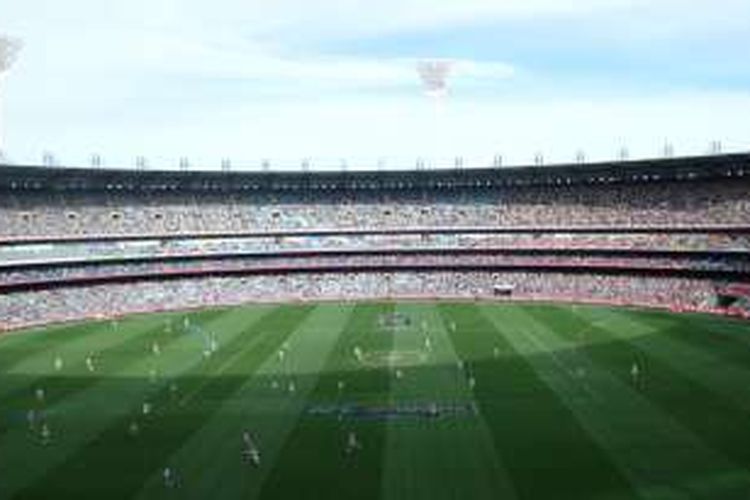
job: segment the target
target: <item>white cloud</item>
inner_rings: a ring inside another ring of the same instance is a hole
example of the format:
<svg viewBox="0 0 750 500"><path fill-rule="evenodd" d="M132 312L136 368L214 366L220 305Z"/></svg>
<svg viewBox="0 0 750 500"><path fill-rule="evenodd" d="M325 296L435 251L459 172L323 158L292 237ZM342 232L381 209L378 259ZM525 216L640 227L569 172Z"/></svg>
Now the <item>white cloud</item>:
<svg viewBox="0 0 750 500"><path fill-rule="evenodd" d="M586 147L594 157L610 157L622 143L629 143L635 154L654 155L664 140L671 137L679 151L696 151L715 138L744 149L745 117L750 115L748 93L721 94L709 89L635 96L582 79L575 95L590 95L590 99L575 99L524 72L523 61L456 59L450 78L457 92L439 116L420 92L415 60L408 55L389 58L316 52L314 42L377 37L493 22L512 23L518 19L583 18L597 35L648 49L649 40L675 38L681 43L717 27L746 26L750 15L746 0L725 0L720 6L708 0L693 0L689 8L676 0L582 0L574 3L555 0L273 0L133 0L118 2L95 0L0 0L0 29L25 39L25 48L6 85L10 152L18 160L34 160L48 147L75 164L97 149L115 163L128 164L137 153L171 160L184 154L216 164L223 154L238 158L286 158L291 165L308 155L336 165L339 157L362 158L392 157L391 163L412 164L415 156L490 156L503 151L511 163L524 163L539 149L556 160L568 160L578 147ZM517 71L534 87L549 86L534 97L518 85L508 87ZM564 23L549 37L564 37L572 27ZM299 40L311 42L309 50L299 51Z"/></svg>

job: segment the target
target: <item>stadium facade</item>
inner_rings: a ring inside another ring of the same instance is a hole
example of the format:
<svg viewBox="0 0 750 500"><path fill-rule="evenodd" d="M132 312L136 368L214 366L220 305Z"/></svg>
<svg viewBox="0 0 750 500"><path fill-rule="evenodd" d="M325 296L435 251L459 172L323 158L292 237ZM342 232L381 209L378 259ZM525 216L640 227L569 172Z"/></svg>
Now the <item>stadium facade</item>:
<svg viewBox="0 0 750 500"><path fill-rule="evenodd" d="M600 302L747 315L750 293L750 154L729 154L700 157L541 167L399 171L292 172L180 172L2 166L0 176L0 328L10 329L33 324L162 309L261 301L409 298Z"/></svg>

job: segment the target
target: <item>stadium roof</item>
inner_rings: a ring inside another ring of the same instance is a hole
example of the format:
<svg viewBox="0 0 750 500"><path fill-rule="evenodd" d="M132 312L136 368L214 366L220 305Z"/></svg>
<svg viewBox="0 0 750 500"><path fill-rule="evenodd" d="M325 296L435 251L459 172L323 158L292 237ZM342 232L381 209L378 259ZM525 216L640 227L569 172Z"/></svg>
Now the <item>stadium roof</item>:
<svg viewBox="0 0 750 500"><path fill-rule="evenodd" d="M385 190L483 188L535 185L562 185L582 183L650 182L662 180L689 180L733 176L740 177L750 173L750 154L725 154L719 155L632 161L475 169L393 171L281 172L268 171L258 172L163 171L21 166L0 166L0 191L82 191L127 192L131 191L172 192L189 191L193 192L266 191L320 191L347 190L362 191Z"/></svg>

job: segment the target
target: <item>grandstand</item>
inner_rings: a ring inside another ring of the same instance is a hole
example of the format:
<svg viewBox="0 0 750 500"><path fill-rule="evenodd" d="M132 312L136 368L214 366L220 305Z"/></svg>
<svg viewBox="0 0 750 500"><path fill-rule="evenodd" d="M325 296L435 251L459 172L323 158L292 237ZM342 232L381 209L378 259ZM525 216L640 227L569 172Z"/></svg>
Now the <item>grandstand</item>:
<svg viewBox="0 0 750 500"><path fill-rule="evenodd" d="M486 169L372 172L173 172L0 166L0 359L0 500L54 498L475 499L750 498L749 402L750 232L750 155L734 154L631 162Z"/></svg>
<svg viewBox="0 0 750 500"><path fill-rule="evenodd" d="M735 292L750 281L750 154L723 155L579 165L422 171L272 172L182 172L4 166L0 170L0 309L4 328L169 307L179 308L258 301L331 300L390 298L545 300L652 306L745 315L743 294Z"/></svg>

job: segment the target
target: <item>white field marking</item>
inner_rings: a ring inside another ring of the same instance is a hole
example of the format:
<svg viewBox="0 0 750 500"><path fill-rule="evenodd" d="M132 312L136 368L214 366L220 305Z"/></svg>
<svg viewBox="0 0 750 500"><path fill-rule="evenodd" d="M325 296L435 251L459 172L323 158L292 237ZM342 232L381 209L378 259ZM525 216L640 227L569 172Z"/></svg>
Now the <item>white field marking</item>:
<svg viewBox="0 0 750 500"><path fill-rule="evenodd" d="M363 355L361 364L368 367L404 367L421 365L426 361L427 356L423 351L417 350L392 350L390 351L369 351Z"/></svg>
<svg viewBox="0 0 750 500"><path fill-rule="evenodd" d="M497 498L512 499L517 498L510 477L495 449L489 426L480 413L470 419L456 422L442 422L416 427L394 420L387 422L383 484L384 498L403 499L425 498L436 485L427 479L439 474L443 484L463 488L459 495L464 498L479 498L491 492ZM454 368L459 359L442 319L434 306L404 304L397 307L406 314L415 317L422 314L431 333L432 351L429 363L398 383L391 385L389 397L390 404L413 400L428 401L476 402L465 377L457 374ZM394 335L393 349L404 350L422 347L421 332L414 321L414 328ZM472 482L462 485L461 479L466 469L474 471ZM443 464L462 462L459 467L446 467L435 471L436 459Z"/></svg>

